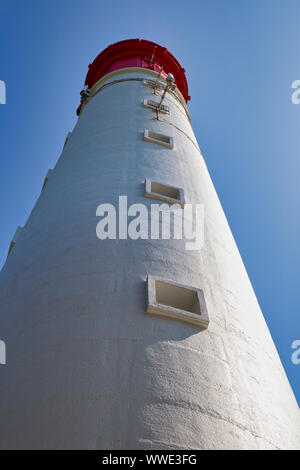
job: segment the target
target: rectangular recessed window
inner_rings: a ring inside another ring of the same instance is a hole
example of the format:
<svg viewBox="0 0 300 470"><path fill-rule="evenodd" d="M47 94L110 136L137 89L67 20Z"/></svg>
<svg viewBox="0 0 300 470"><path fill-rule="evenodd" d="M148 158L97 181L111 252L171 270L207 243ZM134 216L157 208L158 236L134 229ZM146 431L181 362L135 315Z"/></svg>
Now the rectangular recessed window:
<svg viewBox="0 0 300 470"><path fill-rule="evenodd" d="M71 132L68 132L67 136L64 143L63 150L64 150L70 138L71 134Z"/></svg>
<svg viewBox="0 0 300 470"><path fill-rule="evenodd" d="M11 241L8 252L7 257L9 256L15 245L15 242L13 241Z"/></svg>
<svg viewBox="0 0 300 470"><path fill-rule="evenodd" d="M144 105L144 107L157 111L159 106L159 102L154 101L145 99L143 103ZM159 112L165 114L170 114L168 106L162 104L159 109Z"/></svg>
<svg viewBox="0 0 300 470"><path fill-rule="evenodd" d="M45 186L46 186L47 183L53 170L51 169L49 169L43 183L42 190L43 191Z"/></svg>
<svg viewBox="0 0 300 470"><path fill-rule="evenodd" d="M157 315L169 317L195 324L203 328L207 328L209 323L209 319L203 291L200 289L179 284L174 282L156 278L152 276L148 276L148 298L147 313Z"/></svg>
<svg viewBox="0 0 300 470"><path fill-rule="evenodd" d="M157 144L162 145L168 148L173 149L174 145L173 138L169 136L151 131L147 129L145 129L144 134L144 140L148 142L156 143Z"/></svg>
<svg viewBox="0 0 300 470"><path fill-rule="evenodd" d="M181 205L181 207L184 207L184 190L181 188L175 187L146 179L145 186L145 197L163 201L167 203L174 204L176 203Z"/></svg>
<svg viewBox="0 0 300 470"><path fill-rule="evenodd" d="M8 257L16 244L17 241L19 237L22 230L22 227L18 226L15 233L13 238L10 244L7 256Z"/></svg>

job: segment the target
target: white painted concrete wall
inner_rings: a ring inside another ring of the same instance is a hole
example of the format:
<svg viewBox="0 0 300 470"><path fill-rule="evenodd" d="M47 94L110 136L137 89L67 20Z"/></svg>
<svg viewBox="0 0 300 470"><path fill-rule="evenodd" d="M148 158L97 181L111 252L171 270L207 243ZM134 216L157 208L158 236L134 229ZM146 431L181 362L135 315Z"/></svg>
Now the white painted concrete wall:
<svg viewBox="0 0 300 470"><path fill-rule="evenodd" d="M0 448L155 449L246 449L300 448L299 409L264 320L202 157L197 148L195 137L181 104L169 94L166 101L172 112L161 122L153 120L153 112L142 105L144 98L153 98L151 90L137 81L128 81L106 87L87 104L54 170L0 275L0 333L7 346L7 364L0 367ZM200 252L186 251L184 240L99 240L96 236L96 207L103 202L117 204L119 195L127 195L129 204L139 202L149 205L153 202L144 196L145 177L185 189L186 202L205 204L205 245ZM210 318L209 329L202 331L196 326L170 319L146 315L146 278L148 274L203 289ZM142 141L145 127L174 137L175 149L171 150ZM144 73L133 71L118 78L146 77Z"/></svg>

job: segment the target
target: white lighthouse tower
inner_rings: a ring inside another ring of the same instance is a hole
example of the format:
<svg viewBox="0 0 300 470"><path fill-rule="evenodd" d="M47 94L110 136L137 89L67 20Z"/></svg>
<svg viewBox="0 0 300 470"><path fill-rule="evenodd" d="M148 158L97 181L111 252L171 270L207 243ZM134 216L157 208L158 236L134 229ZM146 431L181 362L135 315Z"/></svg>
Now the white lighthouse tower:
<svg viewBox="0 0 300 470"><path fill-rule="evenodd" d="M56 449L295 449L300 447L299 409L258 304L192 129L187 103L189 98L184 69L167 49L146 40L127 40L111 45L101 53L89 67L76 126L68 137L62 153L54 169L46 177L41 194L25 226L18 230L10 248L10 253L0 275L0 334L6 345L6 365L0 365L0 448ZM188 249L184 237L129 237L124 217L125 204L149 208L154 204L177 204L182 213L188 205L201 205L204 209L204 239L201 249ZM99 223L105 216L105 206L116 209L117 228L111 237L99 240Z"/></svg>

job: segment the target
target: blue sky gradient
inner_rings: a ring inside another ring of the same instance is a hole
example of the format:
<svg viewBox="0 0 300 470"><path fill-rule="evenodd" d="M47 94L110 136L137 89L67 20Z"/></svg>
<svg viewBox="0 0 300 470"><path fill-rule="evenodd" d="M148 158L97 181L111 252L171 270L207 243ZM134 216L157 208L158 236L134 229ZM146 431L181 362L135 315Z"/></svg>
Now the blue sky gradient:
<svg viewBox="0 0 300 470"><path fill-rule="evenodd" d="M265 317L299 404L300 400L300 367L291 363L291 341L300 339L299 316L299 280L300 254L299 243L300 107L291 103L291 83L300 78L300 2L296 0L254 0L247 2L236 0L210 0L177 2L165 0L159 4L139 1L55 0L0 0L0 78L7 84L7 105L0 105L0 206L1 214L0 249L0 265L4 263L10 242L17 226L24 225L40 193L42 183L48 169L54 166L61 152L65 138L76 122L76 110L88 65L110 43L130 38L143 38L165 45L176 57L186 70L191 99L189 106L194 130Z"/></svg>

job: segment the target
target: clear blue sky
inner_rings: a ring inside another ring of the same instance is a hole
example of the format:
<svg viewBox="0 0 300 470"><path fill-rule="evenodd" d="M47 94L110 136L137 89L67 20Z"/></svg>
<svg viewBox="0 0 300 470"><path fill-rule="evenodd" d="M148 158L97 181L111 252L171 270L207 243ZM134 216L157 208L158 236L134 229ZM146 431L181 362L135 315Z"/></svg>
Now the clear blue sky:
<svg viewBox="0 0 300 470"><path fill-rule="evenodd" d="M300 339L299 302L300 253L299 244L300 106L291 103L291 82L300 78L300 2L296 0L199 0L180 2L165 0L159 3L137 0L103 2L99 0L0 0L0 79L7 83L7 105L0 105L0 200L1 220L0 243L0 265L4 262L9 244L17 225L24 224L39 194L47 170L55 165L68 131L72 129L76 121L75 113L88 64L109 44L127 38L143 38L165 45L186 68L191 98L190 108L194 130L272 335L297 398L300 403L300 366L291 364L292 340Z"/></svg>

